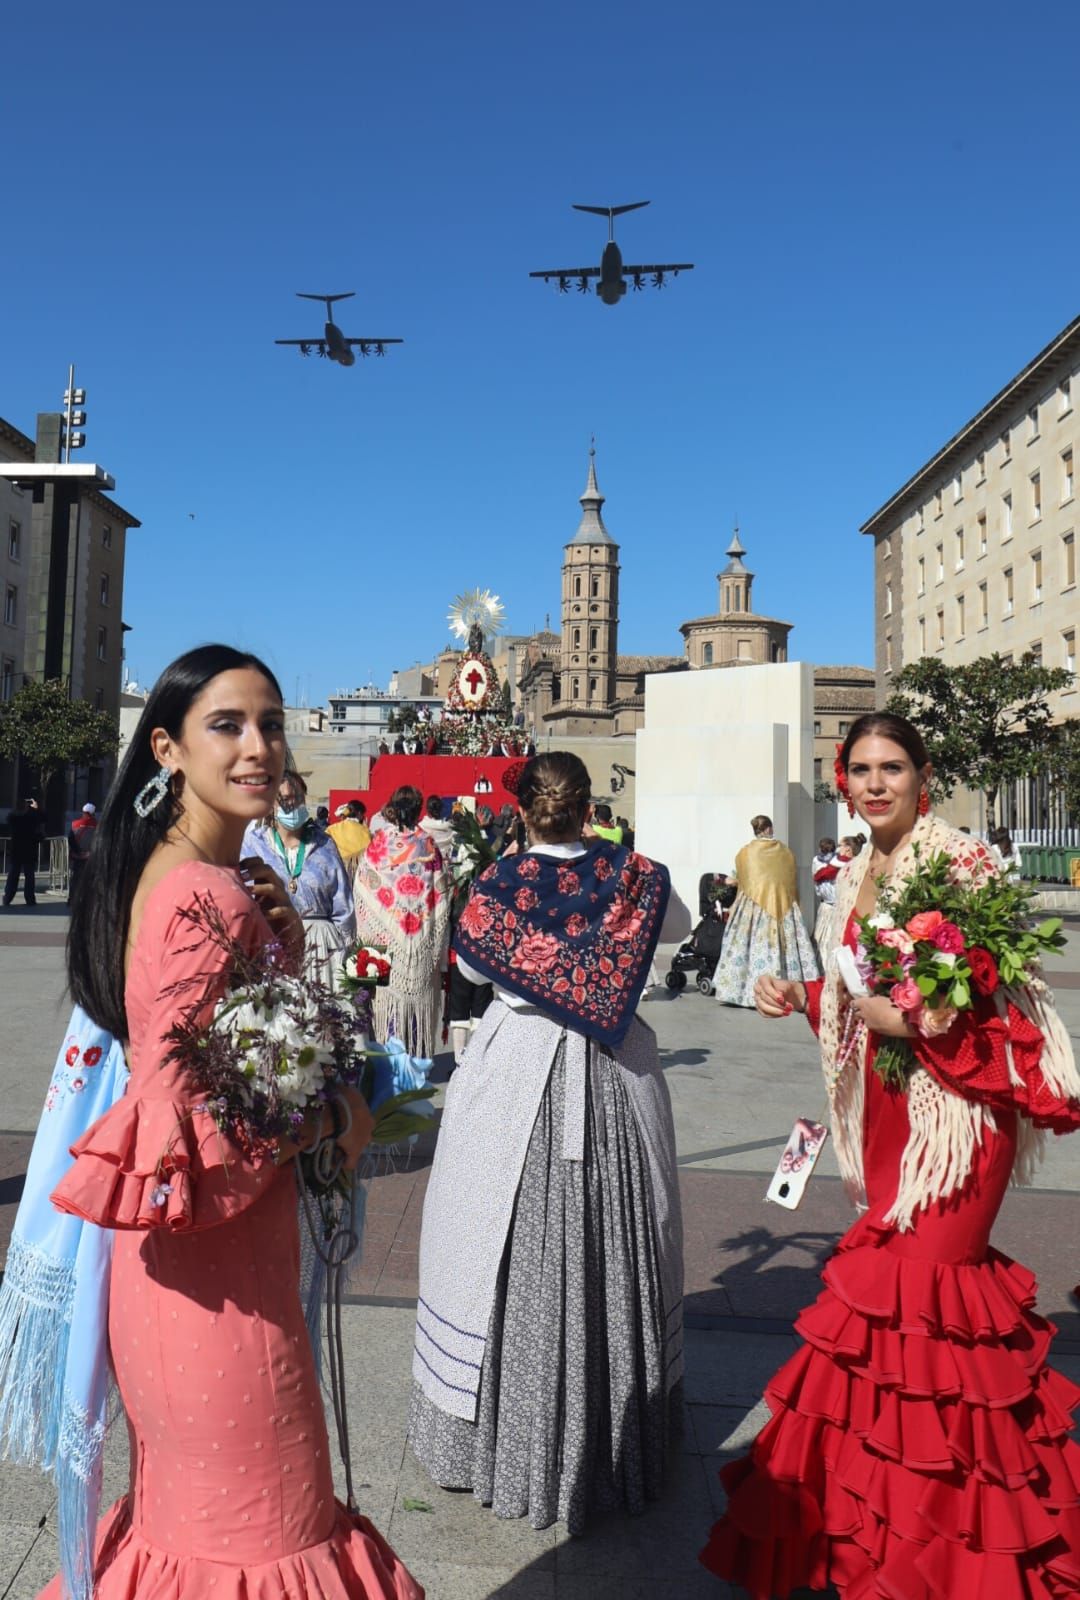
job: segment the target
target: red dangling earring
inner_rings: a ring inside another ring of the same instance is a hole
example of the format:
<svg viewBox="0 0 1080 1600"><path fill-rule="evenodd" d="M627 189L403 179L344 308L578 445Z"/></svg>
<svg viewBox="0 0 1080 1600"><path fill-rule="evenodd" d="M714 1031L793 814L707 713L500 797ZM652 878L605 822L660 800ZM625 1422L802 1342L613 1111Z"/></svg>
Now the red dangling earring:
<svg viewBox="0 0 1080 1600"><path fill-rule="evenodd" d="M854 818L856 814L856 809L854 804L849 795L846 801L848 813L850 817Z"/></svg>
<svg viewBox="0 0 1080 1600"><path fill-rule="evenodd" d="M931 804L928 790L925 786L921 789L917 807L917 812L919 816L925 816L929 813Z"/></svg>

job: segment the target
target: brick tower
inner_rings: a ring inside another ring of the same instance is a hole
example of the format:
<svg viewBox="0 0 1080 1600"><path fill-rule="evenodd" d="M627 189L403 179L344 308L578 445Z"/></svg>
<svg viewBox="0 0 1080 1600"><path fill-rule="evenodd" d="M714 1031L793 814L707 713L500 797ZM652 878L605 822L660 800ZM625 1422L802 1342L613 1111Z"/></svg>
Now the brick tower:
<svg viewBox="0 0 1080 1600"><path fill-rule="evenodd" d="M586 488L580 499L583 514L575 536L564 548L562 575L561 681L561 711L564 715L575 711L609 717L615 697L618 618L619 548L604 526L601 511L604 499L596 483L595 446L591 447Z"/></svg>

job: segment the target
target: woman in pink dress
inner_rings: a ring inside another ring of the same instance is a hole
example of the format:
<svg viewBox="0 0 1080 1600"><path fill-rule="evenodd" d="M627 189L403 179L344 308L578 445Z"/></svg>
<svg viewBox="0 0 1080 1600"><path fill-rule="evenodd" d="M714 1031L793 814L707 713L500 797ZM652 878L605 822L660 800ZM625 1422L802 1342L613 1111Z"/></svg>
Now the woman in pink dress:
<svg viewBox="0 0 1080 1600"><path fill-rule="evenodd" d="M1041 982L996 992L927 1033L912 1028L888 996L849 997L832 959L816 984L759 977L756 1006L769 1018L804 1011L820 1038L839 1166L862 1211L824 1270L824 1291L796 1323L805 1343L765 1389L772 1415L749 1454L721 1471L729 1503L700 1558L710 1570L760 1600L833 1585L848 1600L1060 1600L1080 1596L1080 1449L1068 1436L1080 1389L1047 1363L1054 1327L1036 1313L1033 1275L989 1246L990 1232L1011 1176L1029 1180L1042 1130L1064 1133L1080 1126L1080 1082L1067 1035ZM833 943L855 947L855 917L873 914L882 878L899 884L921 860L948 853L952 878L984 877L996 871L985 847L928 813L928 756L916 728L898 717L873 713L855 722L840 754L850 798L871 829L873 847L855 858L839 877ZM909 1040L916 1061L903 1090L886 1087L873 1066L878 1045L889 1036Z"/></svg>
<svg viewBox="0 0 1080 1600"><path fill-rule="evenodd" d="M110 1354L130 1426L131 1490L104 1515L98 1530L93 1594L109 1600L254 1600L276 1595L316 1600L422 1600L422 1592L371 1524L335 1501L326 1426L299 1295L298 1211L292 1145L282 1144L277 1158L253 1162L216 1129L183 1072L167 1063L167 1034L182 1011L185 980L225 978L225 957L196 935L181 914L200 898L214 901L235 939L252 949L275 935L299 959L303 928L276 876L261 864L239 863L244 827L270 809L282 777L286 755L281 690L263 663L222 645L191 651L170 666L154 688L104 811L72 918L68 974L73 995L96 1022L126 1043L132 1077L125 1095L73 1148L75 1162L52 1196L56 1207L116 1231L109 1311ZM348 1167L354 1167L373 1125L362 1096L347 1089L351 1126L339 1139ZM314 1125L301 1134L301 1144L329 1132ZM44 1593L59 1600L59 1578Z"/></svg>

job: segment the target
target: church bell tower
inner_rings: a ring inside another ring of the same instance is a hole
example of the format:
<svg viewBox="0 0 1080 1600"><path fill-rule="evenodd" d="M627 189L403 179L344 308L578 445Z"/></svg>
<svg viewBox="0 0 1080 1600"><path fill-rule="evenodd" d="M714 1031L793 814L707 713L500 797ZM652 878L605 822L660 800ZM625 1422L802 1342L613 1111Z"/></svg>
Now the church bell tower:
<svg viewBox="0 0 1080 1600"><path fill-rule="evenodd" d="M583 514L575 536L564 548L562 575L561 654L561 712L609 714L615 697L618 617L619 548L606 529L600 512L605 499L597 487L594 444L590 449L587 485L580 499Z"/></svg>

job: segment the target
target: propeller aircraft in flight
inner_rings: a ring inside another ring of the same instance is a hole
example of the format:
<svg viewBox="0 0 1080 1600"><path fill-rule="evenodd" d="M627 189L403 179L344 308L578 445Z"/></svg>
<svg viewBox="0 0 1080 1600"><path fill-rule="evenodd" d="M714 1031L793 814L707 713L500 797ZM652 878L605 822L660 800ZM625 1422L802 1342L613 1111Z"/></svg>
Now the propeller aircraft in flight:
<svg viewBox="0 0 1080 1600"><path fill-rule="evenodd" d="M694 269L692 263L624 265L621 252L614 238L614 217L647 206L649 201L611 207L601 207L575 204L572 209L607 217L609 225L609 236L599 266L541 270L529 273L531 277L544 279L547 283L555 279L559 293L568 293L572 280L581 294L588 292L590 279L597 278L596 293L605 305L616 305L626 292L628 276L635 290L641 290L648 285L658 288L665 287L667 275L677 276L681 272Z"/></svg>
<svg viewBox="0 0 1080 1600"><path fill-rule="evenodd" d="M351 338L344 336L332 319L331 307L334 302L354 297L355 291L330 295L308 294L299 291L297 297L321 301L326 305L327 320L322 338L290 339L277 339L276 344L298 346L302 356L308 356L316 349L321 357L328 358L346 367L352 366L355 362L354 350L358 348L362 357L373 355L384 356L386 345L404 343L401 338Z"/></svg>

